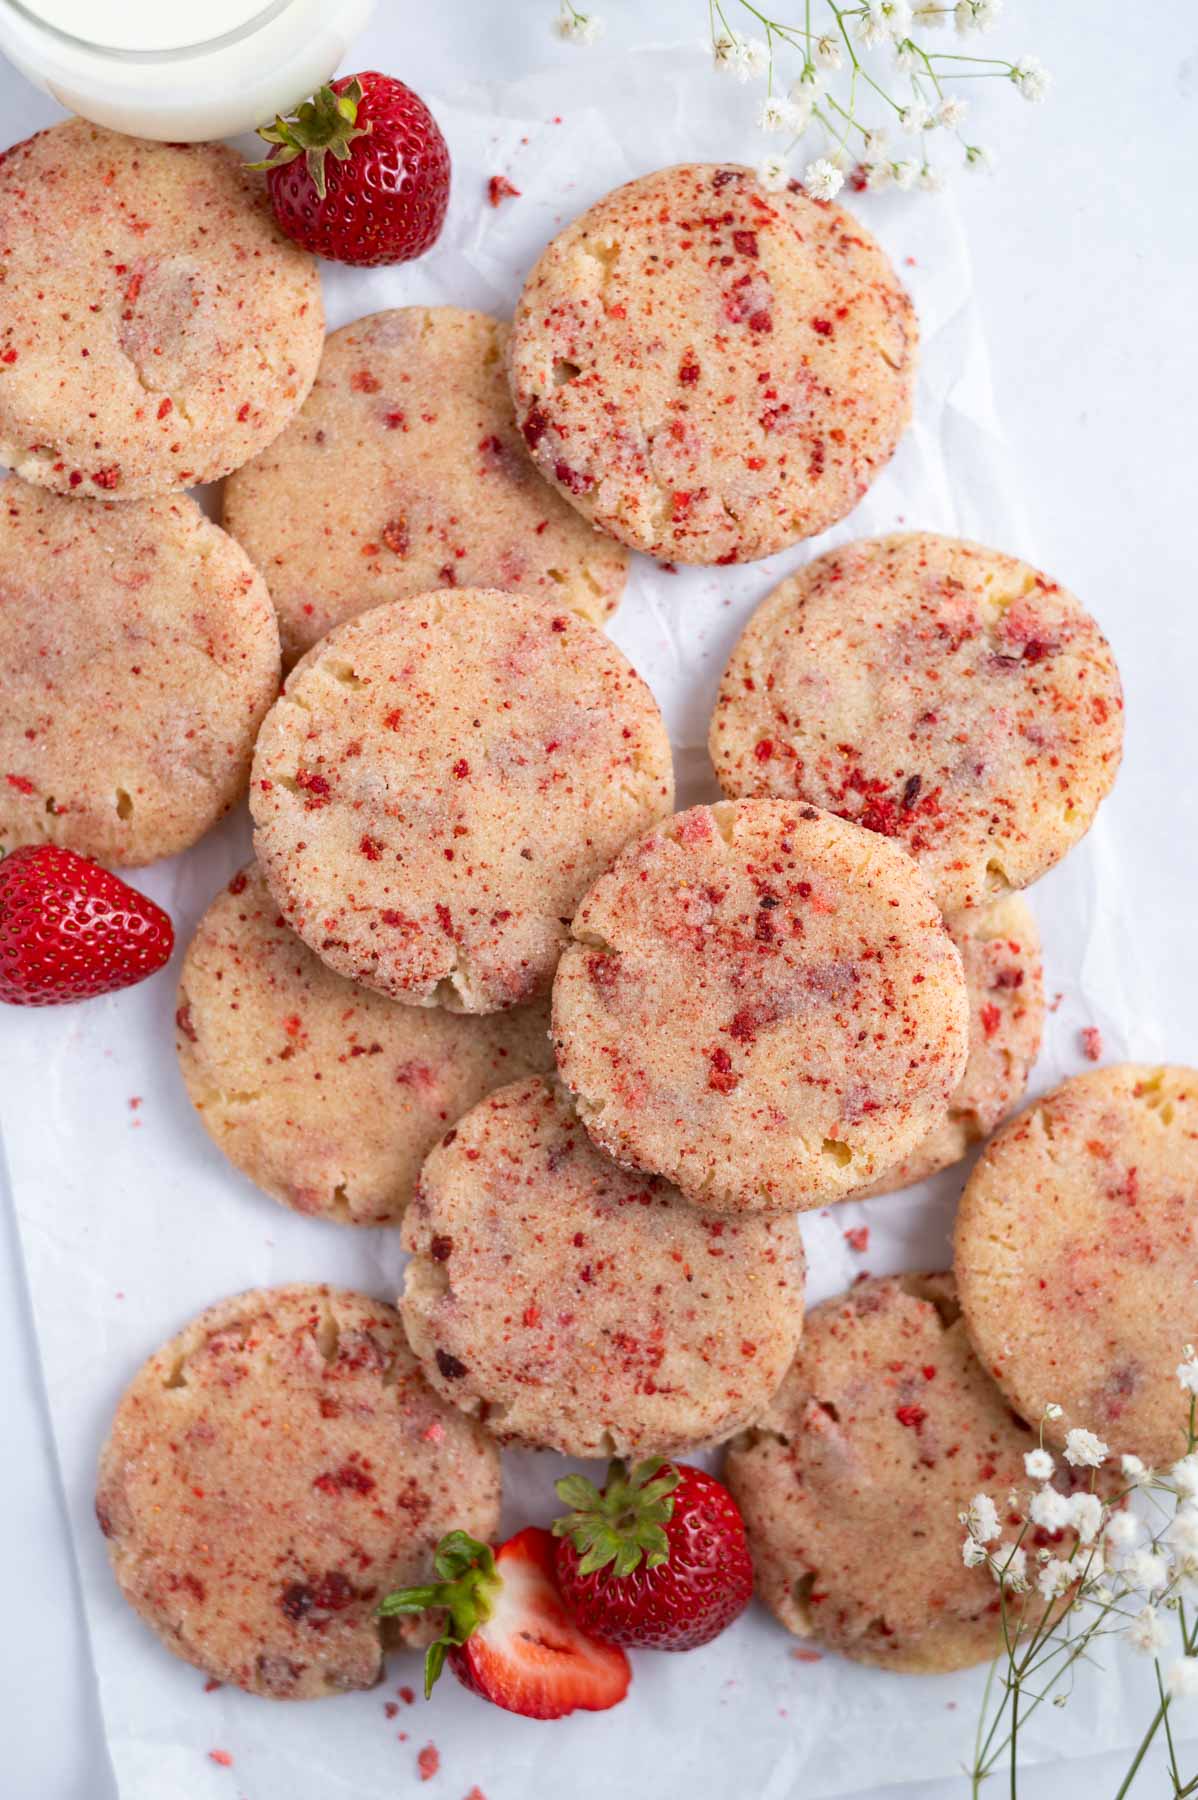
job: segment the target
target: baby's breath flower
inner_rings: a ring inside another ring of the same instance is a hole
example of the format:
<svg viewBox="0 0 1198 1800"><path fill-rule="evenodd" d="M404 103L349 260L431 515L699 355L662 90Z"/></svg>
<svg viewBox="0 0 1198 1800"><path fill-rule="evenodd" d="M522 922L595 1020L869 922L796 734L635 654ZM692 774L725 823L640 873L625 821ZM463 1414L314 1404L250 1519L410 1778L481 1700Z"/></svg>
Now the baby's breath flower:
<svg viewBox="0 0 1198 1800"><path fill-rule="evenodd" d="M912 73L922 66L922 60L914 43L909 39L904 39L895 44L894 55L895 67L902 73Z"/></svg>
<svg viewBox="0 0 1198 1800"><path fill-rule="evenodd" d="M1066 1592L1076 1579L1076 1571L1069 1562L1055 1557L1044 1563L1037 1578L1037 1587L1043 1599L1047 1602L1053 1601Z"/></svg>
<svg viewBox="0 0 1198 1800"><path fill-rule="evenodd" d="M1024 1460L1026 1472L1030 1478L1038 1480L1050 1480L1054 1472L1055 1464L1051 1453L1042 1447L1025 1454Z"/></svg>
<svg viewBox="0 0 1198 1800"><path fill-rule="evenodd" d="M958 127L964 119L968 111L968 104L963 98L956 96L945 96L936 108L935 121L937 125L951 129Z"/></svg>
<svg viewBox="0 0 1198 1800"><path fill-rule="evenodd" d="M841 45L837 38L829 34L818 36L813 46L812 53L816 67L829 72L839 71L843 64L843 55Z"/></svg>
<svg viewBox="0 0 1198 1800"><path fill-rule="evenodd" d="M1137 1552L1126 1564L1123 1571L1124 1579L1130 1589L1151 1595L1161 1593L1169 1585L1170 1577L1169 1564L1163 1556L1146 1546Z"/></svg>
<svg viewBox="0 0 1198 1800"><path fill-rule="evenodd" d="M1108 1446L1093 1433L1083 1428L1075 1427L1067 1432L1064 1454L1067 1461L1075 1467L1086 1467L1097 1468L1104 1462L1108 1454Z"/></svg>
<svg viewBox="0 0 1198 1800"><path fill-rule="evenodd" d="M770 63L770 54L768 46L763 40L756 38L739 40L734 57L734 72L739 80L743 82L763 76L767 73Z"/></svg>
<svg viewBox="0 0 1198 1800"><path fill-rule="evenodd" d="M902 191L907 191L913 187L919 174L920 165L916 161L909 159L903 159L890 164L894 185Z"/></svg>
<svg viewBox="0 0 1198 1800"><path fill-rule="evenodd" d="M804 170L803 184L813 198L825 201L832 201L844 186L844 175L831 160L822 156L809 163Z"/></svg>
<svg viewBox="0 0 1198 1800"><path fill-rule="evenodd" d="M863 166L867 188L873 191L881 190L891 185L894 179L893 168L890 163L884 161Z"/></svg>
<svg viewBox="0 0 1198 1800"><path fill-rule="evenodd" d="M973 1568L987 1561L989 1554L984 1545L972 1536L967 1536L964 1540L962 1546L962 1560L967 1568Z"/></svg>
<svg viewBox="0 0 1198 1800"><path fill-rule="evenodd" d="M1039 103L1046 99L1051 82L1051 77L1038 58L1029 55L1022 58L1012 66L1010 78L1024 99L1033 103Z"/></svg>
<svg viewBox="0 0 1198 1800"><path fill-rule="evenodd" d="M944 184L943 175L937 168L925 162L920 169L918 179L918 185L921 191L932 193L942 191Z"/></svg>
<svg viewBox="0 0 1198 1800"><path fill-rule="evenodd" d="M1185 1656L1175 1661L1167 1671L1166 1684L1170 1694L1176 1698L1198 1698L1198 1656Z"/></svg>
<svg viewBox="0 0 1198 1800"><path fill-rule="evenodd" d="M1178 1496L1183 1499L1198 1499L1198 1452L1192 1452L1172 1466L1169 1478L1170 1482Z"/></svg>
<svg viewBox="0 0 1198 1800"><path fill-rule="evenodd" d="M882 160L887 146L885 132L880 130L874 131L868 130L863 134L862 145L862 157L867 165Z"/></svg>
<svg viewBox="0 0 1198 1800"><path fill-rule="evenodd" d="M1132 1485L1140 1485L1152 1475L1141 1459L1133 1454L1124 1454L1121 1458L1121 1469L1124 1476Z"/></svg>
<svg viewBox="0 0 1198 1800"><path fill-rule="evenodd" d="M1101 1528L1104 1509L1101 1501L1096 1494L1082 1492L1074 1495L1068 1504L1070 1515L1069 1523L1083 1544L1092 1543Z"/></svg>
<svg viewBox="0 0 1198 1800"><path fill-rule="evenodd" d="M997 1539L1001 1533L997 1508L992 1498L984 1492L978 1492L972 1499L967 1510L960 1515L961 1522L965 1525L971 1537L984 1544Z"/></svg>
<svg viewBox="0 0 1198 1800"><path fill-rule="evenodd" d="M1186 1557L1193 1556L1198 1557L1198 1504L1188 1501L1179 1507L1163 1534L1164 1541L1180 1555Z"/></svg>
<svg viewBox="0 0 1198 1800"><path fill-rule="evenodd" d="M951 6L940 3L940 0L922 0L913 6L913 22L923 30L935 30L943 28L948 22Z"/></svg>
<svg viewBox="0 0 1198 1800"><path fill-rule="evenodd" d="M988 147L981 145L968 145L966 148L965 165L967 169L976 172L990 171L994 168L995 159L993 154Z"/></svg>
<svg viewBox="0 0 1198 1800"><path fill-rule="evenodd" d="M1071 1523L1073 1515L1071 1502L1068 1498L1050 1486L1045 1486L1032 1497L1027 1513L1032 1523L1050 1531L1063 1530Z"/></svg>
<svg viewBox="0 0 1198 1800"><path fill-rule="evenodd" d="M932 116L929 108L923 101L915 101L899 109L898 122L901 129L908 134L917 135L929 128L932 122Z"/></svg>
<svg viewBox="0 0 1198 1800"><path fill-rule="evenodd" d="M893 38L904 36L911 25L911 10L908 0L864 0L864 6L856 21L855 32L860 43L867 48L874 48Z"/></svg>
<svg viewBox="0 0 1198 1800"><path fill-rule="evenodd" d="M1179 1384L1184 1391L1198 1395L1198 1358L1192 1345L1186 1345L1183 1351L1184 1360L1177 1365L1176 1373Z"/></svg>
<svg viewBox="0 0 1198 1800"><path fill-rule="evenodd" d="M787 186L790 176L786 159L778 155L768 155L758 164L756 172L759 184L769 192L779 192Z"/></svg>
<svg viewBox="0 0 1198 1800"><path fill-rule="evenodd" d="M793 134L799 129L797 111L795 107L790 101L777 96L769 96L762 104L758 117L759 128L765 133L789 132Z"/></svg>
<svg viewBox="0 0 1198 1800"><path fill-rule="evenodd" d="M729 73L733 71L738 40L726 32L720 32L711 40L711 51L714 65L718 72Z"/></svg>
<svg viewBox="0 0 1198 1800"><path fill-rule="evenodd" d="M957 0L954 10L954 19L957 31L963 35L973 32L984 32L990 30L996 22L1001 10L1002 0Z"/></svg>
<svg viewBox="0 0 1198 1800"><path fill-rule="evenodd" d="M991 1569L996 1583L1016 1593L1025 1592L1029 1585L1027 1574L1027 1557L1023 1546L1000 1544L991 1555Z"/></svg>
<svg viewBox="0 0 1198 1800"><path fill-rule="evenodd" d="M604 21L597 15L576 11L572 7L564 5L556 23L558 34L564 39L588 45L596 41L604 29Z"/></svg>
<svg viewBox="0 0 1198 1800"><path fill-rule="evenodd" d="M1043 1416L1045 1420L1050 1422L1058 1420L1062 1417L1063 1409L1058 1403L1050 1402L1045 1405Z"/></svg>
<svg viewBox="0 0 1198 1800"><path fill-rule="evenodd" d="M1169 1633L1152 1606L1148 1604L1135 1616L1125 1633L1128 1642L1140 1653L1154 1655L1168 1643Z"/></svg>
<svg viewBox="0 0 1198 1800"><path fill-rule="evenodd" d="M1106 1540L1111 1549L1124 1555L1138 1546L1144 1528L1140 1521L1132 1512L1120 1511L1111 1515L1107 1520L1105 1532Z"/></svg>

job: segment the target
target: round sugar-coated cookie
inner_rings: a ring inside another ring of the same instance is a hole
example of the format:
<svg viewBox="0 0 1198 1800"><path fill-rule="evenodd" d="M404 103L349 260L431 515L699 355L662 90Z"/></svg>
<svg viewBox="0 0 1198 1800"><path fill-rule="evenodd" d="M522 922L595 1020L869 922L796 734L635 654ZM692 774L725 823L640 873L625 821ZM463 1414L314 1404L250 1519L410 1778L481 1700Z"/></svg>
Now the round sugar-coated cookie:
<svg viewBox="0 0 1198 1800"><path fill-rule="evenodd" d="M852 510L891 455L911 413L917 332L913 309L884 252L849 212L809 198L796 184L782 193L766 192L750 169L734 166L686 165L661 170L617 188L556 236L532 270L516 310L509 350L511 389L524 438L542 471L595 524L635 548L672 561L711 564L756 559L823 530Z"/></svg>
<svg viewBox="0 0 1198 1800"><path fill-rule="evenodd" d="M988 1568L963 1566L961 1514L980 1490L1000 1506L1010 1488L1027 1488L1023 1457L1039 1440L1012 1413L972 1351L949 1275L906 1274L867 1281L811 1310L796 1359L763 1420L729 1447L724 1474L745 1519L760 1597L787 1629L857 1661L907 1673L944 1673L990 1659L1001 1646L999 1590ZM881 1576L878 1557L887 1543L897 1548ZM1066 1466L1057 1484L1067 1492L1072 1479Z"/></svg>
<svg viewBox="0 0 1198 1800"><path fill-rule="evenodd" d="M1032 912L1020 895L1010 895L983 908L956 916L949 929L962 957L970 1005L969 1056L964 1073L943 1120L901 1161L854 1197L891 1192L923 1180L959 1161L975 1143L988 1135L1022 1097L1040 1046L1044 1014L1043 974L1039 934Z"/></svg>
<svg viewBox="0 0 1198 1800"><path fill-rule="evenodd" d="M553 1066L545 1002L480 1018L406 1006L346 980L327 967L285 924L256 864L238 873L207 909L186 954L178 996L176 1044L185 1085L205 1127L232 1162L269 1195L300 1212L352 1224L375 1225L397 1221L409 1200L424 1157L458 1115L500 1084Z"/></svg>
<svg viewBox="0 0 1198 1800"><path fill-rule="evenodd" d="M1063 1409L1044 1429L1057 1442L1076 1426L1095 1432L1116 1452L1137 1454L1150 1466L1165 1467L1185 1454L1188 1407L1175 1375L1185 1345L1198 1338L1198 1070L1118 1064L1071 1078L1005 1126L988 1144L965 1189L956 1226L955 1267L964 1313L980 1358L1022 1416L1039 1421L1050 1403Z"/></svg>
<svg viewBox="0 0 1198 1800"><path fill-rule="evenodd" d="M274 1699L309 1699L377 1684L386 1647L425 1641L428 1628L416 1619L379 1621L376 1606L390 1588L430 1580L434 1548L443 1533L459 1527L486 1541L499 1520L500 1476L498 1453L479 1427L441 1399L423 1379L392 1306L328 1286L294 1285L239 1294L206 1310L145 1363L121 1399L99 1462L96 1511L118 1583L127 1600L172 1652L219 1680Z"/></svg>
<svg viewBox="0 0 1198 1800"><path fill-rule="evenodd" d="M1076 599L1026 563L971 543L922 532L857 542L822 555L782 583L754 614L725 671L711 727L711 756L725 794L801 797L900 841L918 861L946 912L975 906L1036 881L1084 835L1115 778L1122 748L1123 706L1119 672L1099 627Z"/></svg>
<svg viewBox="0 0 1198 1800"><path fill-rule="evenodd" d="M906 1156L943 1117L964 1070L968 1049L968 1003L961 959L916 867L896 845L812 807L769 799L697 807L676 815L629 846L581 901L553 989L553 1028L559 1066L594 1142L623 1163L657 1172L675 1182L695 1205L722 1214L754 1209L805 1210L845 1196Z"/></svg>
<svg viewBox="0 0 1198 1800"><path fill-rule="evenodd" d="M794 1218L718 1220L703 1216L661 1180L620 1169L592 1145L563 1086L552 1078L536 1077L498 1090L462 1118L429 1156L402 1231L411 1256L401 1308L408 1336L430 1382L502 1440L584 1457L675 1455L721 1440L761 1415L785 1373L802 1331L804 1272L802 1241Z"/></svg>
<svg viewBox="0 0 1198 1800"><path fill-rule="evenodd" d="M117 865L143 864L189 847L245 793L256 731L279 690L280 658L277 624L265 584L240 547L184 495L124 504L68 500L13 479L0 483L0 849L49 841Z"/></svg>
<svg viewBox="0 0 1198 1800"><path fill-rule="evenodd" d="M257 854L284 916L309 945L337 972L409 1002L474 1012L496 1011L547 991L579 897L626 841L671 809L674 784L666 729L648 688L602 631L569 611L496 591L475 589L422 595L374 609L336 629L297 666L259 735L251 786Z"/></svg>
<svg viewBox="0 0 1198 1800"><path fill-rule="evenodd" d="M4 274L0 327L0 461L27 479L65 494L123 499L151 496L219 478L255 454L279 432L302 402L315 375L323 340L323 315L315 261L277 231L264 181L225 145L148 143L74 118L40 133L0 155L0 256Z"/></svg>
<svg viewBox="0 0 1198 1800"><path fill-rule="evenodd" d="M482 313L447 307L412 307L372 314L328 336L314 387L301 411L275 443L231 477L224 491L224 521L267 576L279 615L285 658L291 662L341 621L385 601L444 587L488 587L546 596L600 624L616 609L625 583L627 558L623 548L596 532L538 475L515 426L504 366L506 326Z"/></svg>

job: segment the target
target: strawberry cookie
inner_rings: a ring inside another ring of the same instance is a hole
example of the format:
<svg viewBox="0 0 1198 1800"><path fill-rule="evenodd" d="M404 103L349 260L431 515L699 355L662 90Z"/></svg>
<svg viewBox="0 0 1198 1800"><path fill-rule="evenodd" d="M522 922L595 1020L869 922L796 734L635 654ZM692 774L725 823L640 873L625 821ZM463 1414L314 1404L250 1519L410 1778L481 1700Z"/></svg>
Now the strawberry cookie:
<svg viewBox="0 0 1198 1800"><path fill-rule="evenodd" d="M335 974L286 926L255 864L235 876L209 907L187 951L178 996L176 1044L183 1078L204 1125L231 1161L272 1197L300 1212L351 1224L372 1225L395 1222L407 1204L425 1155L457 1116L501 1083L553 1065L544 1003L482 1018L401 1005Z"/></svg>
<svg viewBox="0 0 1198 1800"><path fill-rule="evenodd" d="M72 118L0 154L0 246L4 300L0 315L0 460L25 478L64 494L125 499L157 495L224 476L271 441L301 404L315 375L323 340L323 314L315 262L278 232L260 178L246 171L238 154L222 145L145 142Z"/></svg>
<svg viewBox="0 0 1198 1800"><path fill-rule="evenodd" d="M205 1310L141 1368L118 1407L99 1465L95 1510L118 1582L127 1600L173 1652L219 1681L274 1699L308 1699L377 1684L385 1647L427 1642L428 1628L410 1618L378 1619L378 1601L395 1585L429 1580L436 1543L452 1527L489 1539L499 1523L499 1455L478 1426L444 1403L422 1378L393 1307L329 1286L294 1285L243 1293Z"/></svg>
<svg viewBox="0 0 1198 1800"><path fill-rule="evenodd" d="M751 799L684 811L630 844L580 903L553 990L553 1026L559 1066L594 1142L626 1165L653 1170L674 1181L695 1205L719 1213L813 1209L862 1187L906 1155L941 1121L964 1071L968 1049L968 1001L960 956L911 858L886 840L804 804Z"/></svg>
<svg viewBox="0 0 1198 1800"><path fill-rule="evenodd" d="M948 927L962 957L970 1006L969 1057L963 1077L951 1099L947 1115L907 1157L855 1196L895 1191L925 1179L962 1159L972 1145L988 1135L1023 1095L1040 1046L1044 1014L1042 964L1039 935L1033 914L1020 896L1014 894L974 912L957 916Z"/></svg>
<svg viewBox="0 0 1198 1800"><path fill-rule="evenodd" d="M891 455L911 413L917 334L913 310L884 253L852 215L800 191L766 192L749 168L685 164L642 177L607 195L554 239L528 277L513 325L508 361L517 417L535 461L584 516L632 547L682 563L728 563L758 558L822 531L852 510Z"/></svg>
<svg viewBox="0 0 1198 1800"><path fill-rule="evenodd" d="M960 1514L979 1490L998 1499L1027 1482L1023 1458L1038 1440L1011 1412L971 1350L950 1275L906 1274L861 1282L849 1293L812 1309L796 1360L763 1420L730 1447L724 1476L746 1521L760 1597L787 1629L859 1662L907 1673L943 1673L987 1660L1000 1649L1000 1594L989 1569L963 1565ZM880 1546L901 1541L901 1554L879 1567Z"/></svg>
<svg viewBox="0 0 1198 1800"><path fill-rule="evenodd" d="M1026 563L971 543L922 532L854 543L818 558L777 587L754 615L725 671L711 727L711 755L725 794L801 797L900 841L916 857L946 912L974 906L1039 879L1085 834L1116 776L1122 748L1123 704L1119 674L1104 636L1077 600Z"/></svg>
<svg viewBox="0 0 1198 1800"><path fill-rule="evenodd" d="M795 1220L704 1218L661 1181L620 1169L593 1147L564 1088L554 1078L535 1077L495 1092L460 1120L428 1158L402 1230L411 1255L401 1307L406 1331L431 1383L501 1440L587 1457L677 1452L719 1441L761 1415L782 1378L802 1330L804 1260Z"/></svg>
<svg viewBox="0 0 1198 1800"><path fill-rule="evenodd" d="M191 846L245 791L255 735L279 688L280 660L277 624L265 585L241 548L184 495L127 504L69 501L11 478L0 486L0 847L51 842L116 865L144 864Z"/></svg>
<svg viewBox="0 0 1198 1800"><path fill-rule="evenodd" d="M373 314L329 336L313 390L298 416L270 448L230 478L224 493L224 522L267 575L280 620L285 659L294 660L335 625L375 604L438 588L483 586L549 597L599 624L614 611L624 586L627 557L620 547L595 533L538 475L515 428L503 364L507 328L484 314L452 308L413 307Z"/></svg>
<svg viewBox="0 0 1198 1800"><path fill-rule="evenodd" d="M579 897L626 841L671 809L674 781L666 730L649 690L604 633L575 614L503 592L476 589L426 594L379 607L337 628L301 661L259 735L251 787L257 855L286 920L332 969L401 1000L471 1012L496 1011L547 991Z"/></svg>
<svg viewBox="0 0 1198 1800"><path fill-rule="evenodd" d="M1186 1451L1187 1404L1174 1375L1184 1346L1198 1337L1198 1072L1187 1068L1117 1065L1070 1078L1002 1129L987 1146L965 1189L956 1225L955 1267L964 1313L978 1354L1020 1414L1037 1421L1051 1402L1063 1410L1045 1431L1059 1442L1075 1426L1097 1432L1115 1451L1138 1454L1149 1466L1168 1466Z"/></svg>

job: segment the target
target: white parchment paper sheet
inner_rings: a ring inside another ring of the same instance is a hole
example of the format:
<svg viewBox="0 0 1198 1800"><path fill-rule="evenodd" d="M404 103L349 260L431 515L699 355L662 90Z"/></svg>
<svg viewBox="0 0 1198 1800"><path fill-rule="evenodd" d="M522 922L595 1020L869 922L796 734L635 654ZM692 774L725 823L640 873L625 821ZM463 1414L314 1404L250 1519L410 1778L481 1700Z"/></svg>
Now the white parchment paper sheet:
<svg viewBox="0 0 1198 1800"><path fill-rule="evenodd" d="M190 1110L172 1056L173 974L198 916L249 851L243 814L186 855L136 878L173 912L181 946L172 971L129 993L63 1011L3 1011L0 1127L77 1551L108 1739L122 1800L388 1799L417 1790L458 1800L476 1783L489 1800L687 1794L814 1800L951 1774L968 1754L983 1675L929 1679L880 1675L835 1659L796 1661L792 1641L758 1608L709 1649L684 1657L638 1656L631 1699L614 1713L541 1726L486 1707L446 1678L430 1703L383 1714L400 1683L420 1687L417 1658L392 1657L384 1689L315 1705L275 1706L226 1689L206 1695L202 1675L168 1656L117 1595L91 1509L95 1457L120 1391L147 1354L207 1302L250 1285L323 1278L394 1296L403 1260L393 1231L356 1232L302 1219L275 1206L225 1163ZM744 93L709 77L694 46L630 55L589 53L516 83L429 97L454 151L455 191L448 227L433 255L408 269L324 272L330 326L391 304L450 303L509 311L526 270L555 228L615 184L669 161L759 156ZM987 365L951 200L892 196L860 208L889 249L917 303L924 342L915 427L858 512L825 539L748 568L665 573L638 559L612 634L653 686L676 745L680 805L715 794L704 747L710 705L726 655L755 605L782 575L830 543L906 525L958 532L1031 556L1013 477L993 424ZM1049 1022L1036 1090L1082 1066L1078 1028L1098 1024L1108 1058L1158 1058L1153 1002L1121 902L1116 853L1102 826L1032 896L1046 943L1048 992L1064 996ZM843 1289L858 1272L945 1265L961 1168L898 1197L844 1205L804 1221L814 1299ZM1062 1713L1048 1708L1025 1728L1028 1756L1077 1754L1132 1741L1142 1727L1151 1670L1113 1660ZM512 1522L551 1517L558 1458L507 1456L507 1513ZM391 14L360 45L355 66L402 67L400 23ZM905 1546L900 1517L892 1541L876 1546L879 1591ZM522 192L495 211L486 202L486 177L504 172ZM441 1773L421 1788L416 1753L430 1741L440 1749ZM842 1234L862 1222L871 1227L868 1253L851 1255ZM212 1748L230 1752L232 1767L211 1761Z"/></svg>

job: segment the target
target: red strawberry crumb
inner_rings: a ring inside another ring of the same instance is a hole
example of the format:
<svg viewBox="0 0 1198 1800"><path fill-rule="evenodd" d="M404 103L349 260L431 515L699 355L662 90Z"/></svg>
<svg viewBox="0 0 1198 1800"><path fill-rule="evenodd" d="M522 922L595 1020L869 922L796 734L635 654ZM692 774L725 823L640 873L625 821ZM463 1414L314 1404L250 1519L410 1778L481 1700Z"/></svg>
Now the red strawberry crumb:
<svg viewBox="0 0 1198 1800"><path fill-rule="evenodd" d="M398 1688L397 1692L401 1700L408 1705L414 1704L415 1698L415 1691L409 1686L404 1685Z"/></svg>
<svg viewBox="0 0 1198 1800"><path fill-rule="evenodd" d="M363 835L360 841L359 848L361 854L373 863L381 859L383 852L383 846L379 841L368 835Z"/></svg>
<svg viewBox="0 0 1198 1800"><path fill-rule="evenodd" d="M378 392L381 384L377 378L369 370L363 369L354 372L350 379L350 386L353 391L370 394Z"/></svg>
<svg viewBox="0 0 1198 1800"><path fill-rule="evenodd" d="M0 355L0 359L3 363L11 365L18 359L18 352L13 348L9 347Z"/></svg>
<svg viewBox="0 0 1198 1800"><path fill-rule="evenodd" d="M1087 1027L1081 1031L1080 1036L1083 1053L1090 1062L1098 1062L1102 1056L1103 1044L1101 1032L1097 1027Z"/></svg>
<svg viewBox="0 0 1198 1800"><path fill-rule="evenodd" d="M244 402L239 408L236 415L238 422L245 422L249 417L251 408L249 402Z"/></svg>
<svg viewBox="0 0 1198 1800"><path fill-rule="evenodd" d="M94 472L91 478L95 486L105 490L113 490L119 485L121 474L119 465L111 465Z"/></svg>
<svg viewBox="0 0 1198 1800"><path fill-rule="evenodd" d="M233 1766L233 1757L227 1750L219 1749L214 1749L209 1751L209 1757L212 1762L220 1767L229 1768Z"/></svg>
<svg viewBox="0 0 1198 1800"><path fill-rule="evenodd" d="M681 385L694 385L700 377L700 365L689 352L680 365L678 373L678 379Z"/></svg>
<svg viewBox="0 0 1198 1800"><path fill-rule="evenodd" d="M466 759L460 758L454 764L452 770L454 777L458 779L465 779L469 777L469 764Z"/></svg>
<svg viewBox="0 0 1198 1800"><path fill-rule="evenodd" d="M754 750L755 759L762 763L770 760L774 753L774 745L771 739L763 739L758 742Z"/></svg>
<svg viewBox="0 0 1198 1800"><path fill-rule="evenodd" d="M753 259L757 259L759 254L757 233L750 229L733 230L732 239L734 247L740 254Z"/></svg>
<svg viewBox="0 0 1198 1800"><path fill-rule="evenodd" d="M821 318L812 318L811 323L812 329L818 334L824 336L828 336L832 335L833 327L829 320Z"/></svg>
<svg viewBox="0 0 1198 1800"><path fill-rule="evenodd" d="M10 773L5 777L8 784L22 794L30 795L35 792L34 784L28 778L20 775Z"/></svg>
<svg viewBox="0 0 1198 1800"><path fill-rule="evenodd" d="M818 1651L802 1647L791 1649L790 1655L794 1661L807 1664L816 1663L823 1660L822 1653Z"/></svg>
<svg viewBox="0 0 1198 1800"><path fill-rule="evenodd" d="M430 1743L420 1750L416 1759L421 1781L427 1781L433 1778L438 1772L440 1768L440 1755L434 1744Z"/></svg>
<svg viewBox="0 0 1198 1800"><path fill-rule="evenodd" d="M247 876L245 871L239 871L229 880L227 892L234 896L241 894L247 886Z"/></svg>
<svg viewBox="0 0 1198 1800"><path fill-rule="evenodd" d="M407 555L410 548L410 536L406 518L389 521L384 527L381 534L383 543L395 554L402 557Z"/></svg>
<svg viewBox="0 0 1198 1800"><path fill-rule="evenodd" d="M844 1235L845 1240L851 1250L857 1253L863 1253L868 1249L870 1230L869 1226L861 1226L845 1230Z"/></svg>
<svg viewBox="0 0 1198 1800"><path fill-rule="evenodd" d="M393 1701L388 1701L384 1703L384 1711L386 1719L392 1719L398 1715L399 1709L398 1703Z"/></svg>
<svg viewBox="0 0 1198 1800"><path fill-rule="evenodd" d="M504 175L494 175L489 178L488 185L488 195L490 204L493 208L497 208L505 198L520 196L521 191Z"/></svg>
<svg viewBox="0 0 1198 1800"><path fill-rule="evenodd" d="M211 1677L205 1682L203 1691L207 1694L217 1691L222 1688L223 1683L216 1679Z"/></svg>
<svg viewBox="0 0 1198 1800"><path fill-rule="evenodd" d="M924 1365L921 1370L924 1379L929 1381L933 1379L937 1372L935 1365Z"/></svg>
<svg viewBox="0 0 1198 1800"><path fill-rule="evenodd" d="M728 1052L720 1046L710 1053L711 1069L709 1073L708 1085L710 1089L725 1094L732 1092L738 1084L740 1078L732 1070L731 1059Z"/></svg>
<svg viewBox="0 0 1198 1800"><path fill-rule="evenodd" d="M907 1428L918 1431L926 1420L927 1414L925 1409L918 1405L910 1404L901 1406L896 1409L895 1416L900 1424Z"/></svg>
<svg viewBox="0 0 1198 1800"><path fill-rule="evenodd" d="M981 1008L980 1017L984 1032L987 1038L993 1037L1001 1023L1001 1013L998 1007L991 1002Z"/></svg>

